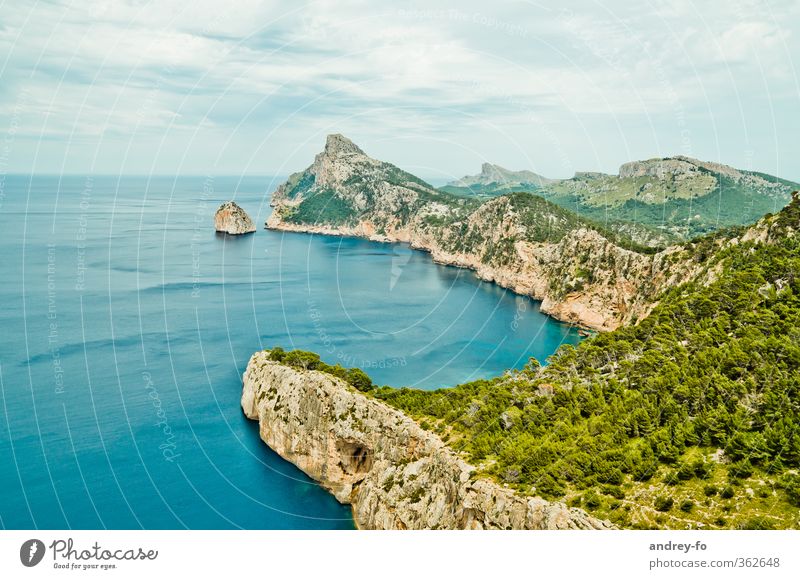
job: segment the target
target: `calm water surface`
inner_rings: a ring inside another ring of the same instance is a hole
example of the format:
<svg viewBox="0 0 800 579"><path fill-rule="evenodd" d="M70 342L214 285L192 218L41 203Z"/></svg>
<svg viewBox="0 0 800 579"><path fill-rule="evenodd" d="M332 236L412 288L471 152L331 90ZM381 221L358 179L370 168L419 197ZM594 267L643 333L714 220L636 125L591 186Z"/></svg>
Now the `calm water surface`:
<svg viewBox="0 0 800 579"><path fill-rule="evenodd" d="M234 198L261 225L269 213L267 194L280 182L271 178L191 178L6 176L0 195L2 285L0 291L0 525L4 528L353 528L350 511L259 441L256 424L243 418L240 408L241 375L252 351L274 345L318 351L327 362L363 367L377 383L425 388L447 386L522 366L530 355L543 360L564 343L578 343L576 331L539 313L537 303L478 280L468 271L434 265L429 256L400 245L384 245L361 240L264 231L238 238L214 234L212 214L220 202Z"/></svg>

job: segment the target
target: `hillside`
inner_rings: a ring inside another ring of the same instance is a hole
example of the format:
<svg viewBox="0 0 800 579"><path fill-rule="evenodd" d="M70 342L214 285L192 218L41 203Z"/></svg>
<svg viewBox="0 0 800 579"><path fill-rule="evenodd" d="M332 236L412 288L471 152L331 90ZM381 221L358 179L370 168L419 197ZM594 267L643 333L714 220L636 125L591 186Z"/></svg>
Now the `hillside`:
<svg viewBox="0 0 800 579"><path fill-rule="evenodd" d="M370 159L353 145L344 156L323 152L307 171L292 179L307 184L302 194L288 197L283 189L276 192L270 226L282 229L362 236L383 241L404 241L432 253L435 260L474 269L479 276L542 300L542 310L559 318L606 331L574 347L564 346L543 366L534 360L523 370L438 391L371 389L368 393L411 416L476 466L477 472L522 494L563 501L623 528L800 528L800 276L800 199L795 195L779 213L766 215L750 227L732 227L660 250L645 248L539 196L517 191L486 200L445 195L391 165ZM712 186L708 172L737 183L759 183L766 178L679 158L678 165L686 169L683 186ZM655 179L664 186L675 176L675 159L624 165L621 176L581 175L582 180ZM322 194L348 208L345 219L332 220L325 204L314 201ZM783 182L766 196L778 204L788 183ZM621 208L632 201L621 193L614 202ZM309 201L318 213L301 213ZM353 187L355 170L362 179Z"/></svg>
<svg viewBox="0 0 800 579"><path fill-rule="evenodd" d="M285 352L279 348L254 353L243 376L242 409L247 417L258 421L260 438L276 452L322 485L342 503L351 505L354 521L359 529L605 529L613 526L561 501L548 501L518 493L484 477L475 477L475 467L467 463L435 434L426 430L407 416L363 392L372 385L360 370L347 370L320 362L319 356L305 352Z"/></svg>
<svg viewBox="0 0 800 579"><path fill-rule="evenodd" d="M421 427L435 434L476 469L476 475L528 496L563 502L622 528L718 528L761 529L800 528L800 275L800 197L777 215L765 217L754 227L733 232L722 242L709 238L697 242L693 256L721 274L711 283L688 282L667 290L652 313L641 322L590 338L575 348L565 345L543 367L533 358L524 370L435 391L376 388L363 372L326 365L314 353L272 351L270 358L292 367L329 373L414 418ZM428 503L424 488L415 500Z"/></svg>
<svg viewBox="0 0 800 579"><path fill-rule="evenodd" d="M466 452L479 471L524 493L562 500L625 528L800 528L800 275L800 198L796 197L787 208L733 237L717 251L707 251L717 243L709 239L698 245L698 255L721 274L711 284L685 283L667 291L649 317L637 324L586 340L576 348L563 346L544 368L533 359L526 369L497 378L436 391L379 389L376 396L411 415L444 438L456 450Z"/></svg>
<svg viewBox="0 0 800 579"><path fill-rule="evenodd" d="M638 161L622 164L618 176L594 172L580 172L570 179L546 179L528 171L510 171L485 163L481 175L465 177L446 186L441 190L464 196L487 198L515 191L532 192L622 235L628 236L646 245L657 246L684 241L730 226L752 224L765 213L778 211L789 202L791 191L800 188L799 184L762 173L740 170L722 164L706 162L683 156Z"/></svg>
<svg viewBox="0 0 800 579"><path fill-rule="evenodd" d="M675 157L627 163L621 166L618 175L582 174L550 185L538 193L560 206L569 208L583 216L606 223L614 222L633 223L649 227L663 234L665 240L685 240L731 226L752 224L765 213L778 211L788 203L792 191L798 189L800 185L765 174L739 170L725 165L700 161L688 157Z"/></svg>
<svg viewBox="0 0 800 579"><path fill-rule="evenodd" d="M698 274L702 264L672 257L687 250L677 247L656 251L537 196L519 191L486 200L451 195L433 189L428 184L391 164L372 159L350 141L340 135L329 136L325 148L309 168L290 177L272 196L273 213L265 224L272 229L365 237L377 241L409 243L412 247L430 252L436 262L474 269L479 277L542 301L542 311L569 322L601 330L612 329L629 320L646 316L661 289Z"/></svg>

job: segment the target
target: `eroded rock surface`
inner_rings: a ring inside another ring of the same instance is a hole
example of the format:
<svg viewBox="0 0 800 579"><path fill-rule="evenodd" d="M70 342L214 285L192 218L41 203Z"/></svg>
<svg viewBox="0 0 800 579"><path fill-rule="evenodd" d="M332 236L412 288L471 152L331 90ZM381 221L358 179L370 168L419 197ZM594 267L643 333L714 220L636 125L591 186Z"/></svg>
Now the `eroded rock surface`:
<svg viewBox="0 0 800 579"><path fill-rule="evenodd" d="M256 230L254 223L244 209L234 202L230 201L222 204L216 212L214 218L215 227L216 231L234 235L250 233Z"/></svg>
<svg viewBox="0 0 800 579"><path fill-rule="evenodd" d="M293 463L327 489L342 503L351 504L357 526L366 529L602 529L612 527L609 523L593 518L584 511L556 502L523 496L490 480L474 477L474 470L436 435L425 430L404 414L358 391L339 379L321 372L300 370L269 360L267 352L257 352L251 358L243 378L242 407L247 417L258 421L261 439L281 456Z"/></svg>

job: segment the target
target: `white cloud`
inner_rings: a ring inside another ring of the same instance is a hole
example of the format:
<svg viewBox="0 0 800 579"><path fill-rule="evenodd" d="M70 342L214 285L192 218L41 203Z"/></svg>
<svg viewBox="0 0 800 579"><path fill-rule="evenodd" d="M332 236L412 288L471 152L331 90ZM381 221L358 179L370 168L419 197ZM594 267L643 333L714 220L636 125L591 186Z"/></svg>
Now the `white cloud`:
<svg viewBox="0 0 800 579"><path fill-rule="evenodd" d="M252 140L281 127L282 139L295 132L305 142L308 132L338 125L370 136L395 131L470 140L466 132L495 127L523 143L544 123L588 131L598 140L622 129L640 131L639 140L669 143L693 114L711 115L715 123L731 123L768 94L777 125L797 108L797 82L792 58L800 56L797 37L789 32L800 16L797 2L678 1L624 2L565 2L555 8L524 2L487 4L473 0L434 7L417 0L398 7L360 1L326 0L307 4L246 1L224 9L216 2L102 2L81 11L54 4L3 4L0 48L9 61L0 74L0 110L7 112L17 106L22 89L27 96L19 119L20 133L30 139L74 137L96 147L125 148L131 140L169 135L170 143L188 139L213 147L230 139ZM709 145L719 140L717 134L702 138L696 130L694 137ZM736 111L728 104L733 93L740 102Z"/></svg>

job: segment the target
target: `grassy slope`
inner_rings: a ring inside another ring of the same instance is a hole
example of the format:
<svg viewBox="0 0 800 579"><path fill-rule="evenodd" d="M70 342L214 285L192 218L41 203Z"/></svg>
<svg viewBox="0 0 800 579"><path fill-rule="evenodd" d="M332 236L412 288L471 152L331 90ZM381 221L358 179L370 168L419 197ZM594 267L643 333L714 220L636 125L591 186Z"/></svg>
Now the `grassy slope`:
<svg viewBox="0 0 800 579"><path fill-rule="evenodd" d="M729 226L750 224L766 213L780 210L784 204L760 191L736 182L725 176L706 172L697 178L679 182L673 179L658 180L651 177L621 178L614 176L605 176L593 179L572 179L547 187L539 193L556 204L570 209L583 216L609 225L616 222L634 223L664 232L678 239L687 239ZM769 181L796 188L796 184L767 175L757 174ZM647 184L652 200L643 201L637 193Z"/></svg>
<svg viewBox="0 0 800 579"><path fill-rule="evenodd" d="M671 176L660 179L648 176L620 178L614 175L582 176L547 185L541 188L533 186L518 186L506 187L502 184L480 185L461 187L444 186L440 190L464 197L486 199L514 192L528 191L541 196L592 221L603 224L606 228L617 231L627 231L637 239L655 245L688 239L730 226L751 224L766 213L778 211L789 199L777 200L764 192L736 182L725 176L703 170L691 179L678 180ZM761 173L749 172L768 181L782 185L784 189L797 188L798 184Z"/></svg>

